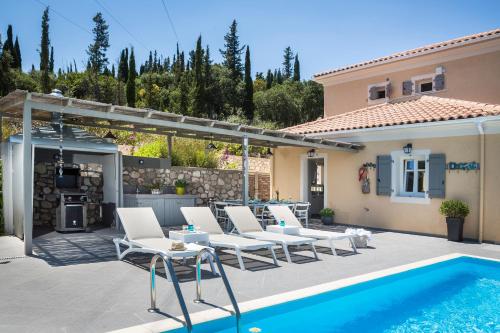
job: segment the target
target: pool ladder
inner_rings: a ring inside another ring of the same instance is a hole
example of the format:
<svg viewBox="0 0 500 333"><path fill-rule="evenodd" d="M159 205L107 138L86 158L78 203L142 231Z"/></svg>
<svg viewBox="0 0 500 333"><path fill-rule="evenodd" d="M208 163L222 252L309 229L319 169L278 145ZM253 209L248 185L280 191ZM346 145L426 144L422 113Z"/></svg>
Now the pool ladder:
<svg viewBox="0 0 500 333"><path fill-rule="evenodd" d="M151 307L147 310L150 312L158 312L159 310L156 306L156 262L161 258L164 263L165 270L173 285L185 320L185 324L188 332L192 332L192 324L189 313L187 309L185 301L180 288L179 283L172 264L172 259L162 254L155 254L150 263L150 285ZM239 325L241 314L236 300L226 275L219 258L213 249L209 248L203 248L198 254L196 260L196 296L195 303L201 303L204 301L201 297L201 263L204 255L210 256L216 263L219 272L233 307L237 322L237 329L239 332Z"/></svg>

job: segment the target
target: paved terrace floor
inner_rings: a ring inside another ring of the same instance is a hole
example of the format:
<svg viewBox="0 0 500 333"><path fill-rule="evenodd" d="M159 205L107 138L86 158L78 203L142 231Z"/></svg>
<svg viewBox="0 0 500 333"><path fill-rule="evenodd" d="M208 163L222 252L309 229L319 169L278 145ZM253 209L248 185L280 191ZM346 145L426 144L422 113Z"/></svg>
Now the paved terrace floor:
<svg viewBox="0 0 500 333"><path fill-rule="evenodd" d="M177 316L181 314L172 286L163 277L157 281L158 305L165 315L146 312L149 302L149 287L148 256L135 256L126 261L117 261L112 239L117 233L109 229L101 229L92 233L60 234L53 232L34 238L35 257L0 259L0 332L102 332L159 320L168 316ZM287 264L282 251L278 251L280 267L275 267L269 255L246 255L247 271L239 271L236 258L228 250L220 255L238 301L241 302L341 279L455 252L490 257L500 259L500 245L453 243L440 238L413 235L390 232L376 232L369 248L360 250L355 256L344 242L339 243L338 256L333 256L325 243L319 242L319 261L314 260L310 252L297 250L293 254L294 264ZM191 313L212 308L208 305L192 303L195 296L194 270L192 265L176 265L176 271L181 281L181 287ZM220 279L212 277L204 264L203 295L206 301L219 306L230 304ZM22 254L22 242L13 237L0 237L0 257L14 257Z"/></svg>

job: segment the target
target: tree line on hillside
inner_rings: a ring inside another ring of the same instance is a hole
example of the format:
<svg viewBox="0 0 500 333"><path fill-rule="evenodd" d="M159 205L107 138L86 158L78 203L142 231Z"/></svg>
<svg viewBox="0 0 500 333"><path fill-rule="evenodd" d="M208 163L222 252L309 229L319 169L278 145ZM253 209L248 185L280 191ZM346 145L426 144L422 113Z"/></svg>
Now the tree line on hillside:
<svg viewBox="0 0 500 333"><path fill-rule="evenodd" d="M60 89L66 96L134 107L147 108L212 119L229 120L270 127L284 127L316 119L323 114L323 91L320 85L312 81L301 80L299 56L289 46L284 50L282 67L264 72L258 72L252 78L250 45L241 45L236 19L232 22L224 38L224 47L219 50L223 59L222 63L214 63L211 57L211 50L208 45L203 46L201 34L197 39L194 49L186 53L177 46L175 54L165 57L151 50L148 59L137 67L133 47L123 49L116 63L110 64L107 54L110 43L109 27L100 12L93 17L93 40L86 51L88 58L85 68L79 68L74 60L64 68L54 69L54 50L49 33L49 7L43 12L41 25L42 29L39 52L40 62L38 69L33 65L28 73L22 71L22 59L18 36L14 38L12 24L7 27L7 38L3 43L0 35L0 97L15 89L50 93L53 88Z"/></svg>

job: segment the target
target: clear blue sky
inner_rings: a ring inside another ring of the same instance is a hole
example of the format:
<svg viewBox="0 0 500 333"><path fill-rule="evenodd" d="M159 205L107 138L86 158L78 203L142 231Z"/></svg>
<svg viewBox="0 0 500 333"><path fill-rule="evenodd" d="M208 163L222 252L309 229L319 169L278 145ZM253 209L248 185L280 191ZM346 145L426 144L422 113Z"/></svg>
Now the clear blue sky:
<svg viewBox="0 0 500 333"><path fill-rule="evenodd" d="M252 71L263 71L281 66L283 49L289 45L298 53L301 61L302 78L310 78L314 73L434 42L500 27L500 1L461 0L433 1L424 0L416 1L327 1L260 0L246 1L229 0L199 1L165 0L182 48L187 51L193 48L198 34L202 35L204 44L209 43L215 62L222 60L218 51L223 45L223 38L233 18L238 21L241 43L250 45L252 56ZM0 15L0 30L4 41L8 23L13 24L14 34L19 35L24 69L30 69L32 62L38 69L41 17L44 6L39 3L45 3L84 29L78 28L51 11L50 36L55 50L55 67L64 67L74 59L81 70L87 59L85 51L91 41L92 17L100 10L110 26L110 48L107 53L110 61L115 63L122 48L133 45L136 51L138 64L144 60L150 49L157 49L161 54L170 55L175 51L176 39L160 0L135 1L131 0L2 0ZM99 4L103 4L111 13L134 37L130 36Z"/></svg>

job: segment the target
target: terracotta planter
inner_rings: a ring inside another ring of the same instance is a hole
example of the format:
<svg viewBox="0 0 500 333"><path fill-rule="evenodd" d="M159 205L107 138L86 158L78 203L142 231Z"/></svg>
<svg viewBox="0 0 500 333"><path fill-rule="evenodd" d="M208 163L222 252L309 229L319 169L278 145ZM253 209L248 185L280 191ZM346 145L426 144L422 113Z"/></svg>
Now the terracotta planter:
<svg viewBox="0 0 500 333"><path fill-rule="evenodd" d="M176 194L179 195L184 195L185 193L185 187L176 187Z"/></svg>
<svg viewBox="0 0 500 333"><path fill-rule="evenodd" d="M447 228L447 239L450 241L460 242L463 241L463 230L464 218L452 218L448 217L446 218Z"/></svg>

